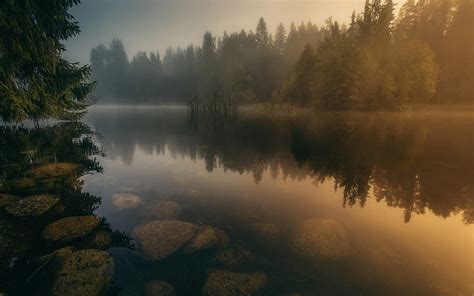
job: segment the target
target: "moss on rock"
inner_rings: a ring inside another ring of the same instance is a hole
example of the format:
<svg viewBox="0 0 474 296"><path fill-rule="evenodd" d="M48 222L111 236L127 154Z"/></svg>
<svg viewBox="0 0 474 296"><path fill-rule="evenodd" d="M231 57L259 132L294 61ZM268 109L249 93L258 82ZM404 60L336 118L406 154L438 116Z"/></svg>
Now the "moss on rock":
<svg viewBox="0 0 474 296"><path fill-rule="evenodd" d="M209 274L204 286L203 291L203 296L240 296L244 295L249 296L254 295L258 295L260 290L265 286L266 280L266 275L263 273L248 273L244 274L240 273L235 273L227 271L211 271Z"/></svg>
<svg viewBox="0 0 474 296"><path fill-rule="evenodd" d="M76 217L69 217L58 220L46 226L46 227L43 231L42 236L45 240L53 242L61 242L63 243L72 241L76 239L81 238L93 232L96 227L100 224L100 219L95 216L78 216Z"/></svg>
<svg viewBox="0 0 474 296"><path fill-rule="evenodd" d="M35 195L28 197L19 199L15 202L5 207L6 212L11 215L16 217L37 216L44 214L56 204L59 202L59 197L52 195Z"/></svg>
<svg viewBox="0 0 474 296"><path fill-rule="evenodd" d="M58 270L56 278L53 285L52 296L61 295L79 296L88 295L104 295L107 291L112 283L114 267L114 262L111 256L107 252L92 249L88 249L75 252L68 256L60 266Z"/></svg>

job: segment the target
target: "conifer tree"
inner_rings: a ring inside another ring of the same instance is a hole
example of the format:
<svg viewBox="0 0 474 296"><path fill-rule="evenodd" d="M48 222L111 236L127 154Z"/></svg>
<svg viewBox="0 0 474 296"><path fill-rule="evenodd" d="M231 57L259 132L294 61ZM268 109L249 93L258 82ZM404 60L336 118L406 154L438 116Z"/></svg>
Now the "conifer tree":
<svg viewBox="0 0 474 296"><path fill-rule="evenodd" d="M2 0L0 4L0 117L6 122L18 122L26 119L39 120L49 118L74 119L78 118L85 113L85 108L90 104L89 95L94 87L95 83L88 83L91 68L67 61L61 56L65 50L64 41L78 34L80 30L72 15L67 11L72 7L80 3L80 0Z"/></svg>
<svg viewBox="0 0 474 296"><path fill-rule="evenodd" d="M258 48L264 48L268 46L270 41L266 23L263 17L261 18L260 18L257 26L255 36Z"/></svg>
<svg viewBox="0 0 474 296"><path fill-rule="evenodd" d="M280 23L276 30L276 31L274 39L274 46L278 53L283 54L285 50L286 42L286 32L284 27L282 23Z"/></svg>

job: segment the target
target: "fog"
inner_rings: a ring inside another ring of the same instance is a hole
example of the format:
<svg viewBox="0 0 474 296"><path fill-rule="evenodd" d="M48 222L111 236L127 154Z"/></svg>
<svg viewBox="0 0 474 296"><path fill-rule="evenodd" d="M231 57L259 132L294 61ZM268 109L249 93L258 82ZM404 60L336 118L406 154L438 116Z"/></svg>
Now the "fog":
<svg viewBox="0 0 474 296"><path fill-rule="evenodd" d="M121 38L130 57L134 55L139 51L157 51L163 53L168 46L183 47L191 43L200 44L204 31L209 31L215 35L219 35L225 31L231 32L244 30L254 30L259 18L264 16L270 32L274 32L277 25L281 22L288 28L293 20L297 25L303 21L310 21L321 26L329 16L342 22L348 23L353 10L359 11L363 10L364 0L255 0L177 0L86 0L71 10L81 27L81 34L67 41L67 56L69 60L85 63L89 62L90 49L101 43L107 44L114 38Z"/></svg>

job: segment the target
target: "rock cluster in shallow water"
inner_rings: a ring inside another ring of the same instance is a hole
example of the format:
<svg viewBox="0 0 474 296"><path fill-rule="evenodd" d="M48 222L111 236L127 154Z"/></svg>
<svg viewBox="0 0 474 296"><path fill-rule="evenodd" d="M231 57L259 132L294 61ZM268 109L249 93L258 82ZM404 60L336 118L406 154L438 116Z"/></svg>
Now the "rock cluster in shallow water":
<svg viewBox="0 0 474 296"><path fill-rule="evenodd" d="M81 238L93 232L97 227L100 223L100 219L95 216L79 216L75 217L69 217L58 220L46 226L43 231L42 236L46 241L55 242L59 242L63 243L72 241L76 239Z"/></svg>

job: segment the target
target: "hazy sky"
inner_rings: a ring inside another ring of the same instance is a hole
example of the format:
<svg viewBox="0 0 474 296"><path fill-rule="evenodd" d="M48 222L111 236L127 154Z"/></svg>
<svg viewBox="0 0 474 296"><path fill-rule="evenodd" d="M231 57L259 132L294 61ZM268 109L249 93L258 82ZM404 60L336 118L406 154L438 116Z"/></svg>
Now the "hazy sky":
<svg viewBox="0 0 474 296"><path fill-rule="evenodd" d="M72 13L80 23L82 33L67 42L68 50L66 57L71 60L84 63L88 62L90 49L101 43L108 45L114 36L121 38L126 48L129 58L140 50L159 50L162 55L168 46L185 46L190 43L200 44L203 33L207 30L219 35L225 30L229 32L239 31L241 28L254 30L258 19L263 15L272 34L279 22L283 22L287 30L292 20L298 25L301 21L311 21L316 24L321 25L327 17L331 16L335 19L347 23L353 10L361 11L365 0L83 0L81 4L73 9Z"/></svg>

